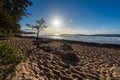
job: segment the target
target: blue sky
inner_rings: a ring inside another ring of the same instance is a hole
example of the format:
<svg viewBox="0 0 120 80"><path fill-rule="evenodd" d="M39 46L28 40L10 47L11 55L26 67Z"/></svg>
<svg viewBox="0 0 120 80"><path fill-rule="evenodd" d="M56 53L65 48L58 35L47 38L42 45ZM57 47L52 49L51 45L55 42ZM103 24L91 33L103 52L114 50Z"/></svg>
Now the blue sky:
<svg viewBox="0 0 120 80"><path fill-rule="evenodd" d="M27 28L25 25L26 23L35 24L35 21L40 19L42 17L46 20L46 24L47 24L49 28L46 31L45 29L45 33L61 34L63 33L87 34L103 34L103 33L107 34L111 34L111 33L115 34L120 33L120 0L30 0L33 2L33 6L32 6L28 8L28 12L32 14L32 15L27 18L24 17L22 21L21 22L22 28ZM55 19L60 22L61 22L61 27L52 27L54 26L54 22L51 21Z"/></svg>

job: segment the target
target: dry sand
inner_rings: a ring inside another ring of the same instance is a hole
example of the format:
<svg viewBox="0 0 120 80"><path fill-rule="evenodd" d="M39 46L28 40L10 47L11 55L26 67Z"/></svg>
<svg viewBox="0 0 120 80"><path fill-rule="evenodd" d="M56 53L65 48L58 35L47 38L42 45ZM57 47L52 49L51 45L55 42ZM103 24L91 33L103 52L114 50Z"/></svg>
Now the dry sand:
<svg viewBox="0 0 120 80"><path fill-rule="evenodd" d="M52 41L46 44L42 42L41 44L40 42L40 47L44 46L48 46L52 48L52 51L46 51L40 48L36 49L36 47L33 43L34 38L9 38L11 39L4 40L0 40L0 43L8 43L20 49L21 51L20 53L26 56L26 60L22 62L16 66L16 75L10 80L120 80L120 47L111 47L108 45L105 47L99 44L95 44L93 45L95 46L90 46L94 44L91 43L81 43L83 42L77 43L68 41L50 40ZM69 53L70 52L71 52L77 55L78 58L80 59L79 62L75 63L70 63L62 59L61 54ZM60 46L64 44L67 44L71 46L74 49L72 50L61 50Z"/></svg>

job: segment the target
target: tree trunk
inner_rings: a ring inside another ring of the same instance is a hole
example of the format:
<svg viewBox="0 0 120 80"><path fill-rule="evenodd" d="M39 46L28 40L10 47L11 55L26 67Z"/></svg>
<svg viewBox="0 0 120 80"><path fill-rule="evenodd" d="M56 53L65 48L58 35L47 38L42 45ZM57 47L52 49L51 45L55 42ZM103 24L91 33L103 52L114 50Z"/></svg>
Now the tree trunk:
<svg viewBox="0 0 120 80"><path fill-rule="evenodd" d="M37 49L39 46L39 40L38 42L39 34L39 28L37 31L36 44L37 42Z"/></svg>
<svg viewBox="0 0 120 80"><path fill-rule="evenodd" d="M37 30L37 34L36 41L38 41L39 34L39 30Z"/></svg>

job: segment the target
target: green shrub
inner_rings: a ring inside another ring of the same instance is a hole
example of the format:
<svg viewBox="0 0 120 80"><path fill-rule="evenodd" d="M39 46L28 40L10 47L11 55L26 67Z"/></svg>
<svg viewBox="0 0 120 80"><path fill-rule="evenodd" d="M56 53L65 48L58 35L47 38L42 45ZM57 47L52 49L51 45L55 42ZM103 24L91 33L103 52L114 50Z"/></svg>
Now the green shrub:
<svg viewBox="0 0 120 80"><path fill-rule="evenodd" d="M17 64L22 60L23 60L23 56L19 55L18 54L18 50L14 47L10 45L6 44L1 44L0 47L0 57L6 59L5 61L2 61L8 64L10 63Z"/></svg>
<svg viewBox="0 0 120 80"><path fill-rule="evenodd" d="M14 34L12 33L7 34L5 33L1 33L0 31L0 37L14 37Z"/></svg>
<svg viewBox="0 0 120 80"><path fill-rule="evenodd" d="M23 60L25 58L23 56L18 54L19 52L20 51L16 48L8 44L0 44L0 80L4 78L4 76L12 73L13 72L14 72L15 66ZM14 71L10 72L9 71L9 69L10 71L12 67L12 70ZM8 71L8 72L7 74L3 72L7 71Z"/></svg>
<svg viewBox="0 0 120 80"><path fill-rule="evenodd" d="M0 37L5 37L6 35L7 34L1 33L0 32Z"/></svg>

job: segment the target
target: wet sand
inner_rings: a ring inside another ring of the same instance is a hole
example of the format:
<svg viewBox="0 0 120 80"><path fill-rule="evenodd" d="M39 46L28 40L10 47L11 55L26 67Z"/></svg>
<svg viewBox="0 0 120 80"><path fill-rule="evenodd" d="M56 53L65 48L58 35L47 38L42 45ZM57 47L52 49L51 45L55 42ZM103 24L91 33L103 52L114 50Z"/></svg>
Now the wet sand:
<svg viewBox="0 0 120 80"><path fill-rule="evenodd" d="M16 66L16 75L11 79L14 80L120 80L120 46L118 45L109 45L103 44L105 45L100 44L90 43L79 42L60 40L44 39L40 39L41 41L39 45L39 48L36 48L36 46L34 43L34 39L32 38L11 38L4 40L0 40L0 43L8 43L20 49L20 54L22 54L26 56L26 60L22 62ZM69 59L68 61L63 59L62 56L63 54L67 54L65 53L72 53L76 55L79 60L78 62L69 62ZM69 48L65 50L61 49L61 46L65 44L70 45L72 49ZM48 50L42 47L49 47Z"/></svg>

